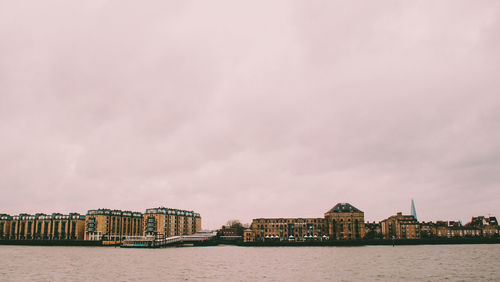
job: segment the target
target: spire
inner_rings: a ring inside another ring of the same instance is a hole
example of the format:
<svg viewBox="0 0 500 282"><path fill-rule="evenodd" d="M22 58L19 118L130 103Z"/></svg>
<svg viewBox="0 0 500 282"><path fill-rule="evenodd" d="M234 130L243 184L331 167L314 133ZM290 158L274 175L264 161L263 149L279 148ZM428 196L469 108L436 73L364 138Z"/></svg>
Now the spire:
<svg viewBox="0 0 500 282"><path fill-rule="evenodd" d="M418 221L417 216L415 205L413 198L411 201L411 213L412 215L415 219L416 220Z"/></svg>

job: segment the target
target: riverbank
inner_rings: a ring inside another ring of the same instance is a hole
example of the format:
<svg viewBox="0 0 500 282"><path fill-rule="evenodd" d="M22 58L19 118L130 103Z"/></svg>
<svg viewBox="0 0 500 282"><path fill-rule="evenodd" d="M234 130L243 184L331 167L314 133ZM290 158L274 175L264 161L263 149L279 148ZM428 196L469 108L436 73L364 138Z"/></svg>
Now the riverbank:
<svg viewBox="0 0 500 282"><path fill-rule="evenodd" d="M100 241L73 240L0 240L0 245L17 245L40 246L95 246L103 246L102 242Z"/></svg>
<svg viewBox="0 0 500 282"><path fill-rule="evenodd" d="M418 239L396 240L384 240L380 239L366 240L313 241L275 241L253 242L238 242L223 240L212 240L204 242L195 242L188 244L176 244L171 246L191 246L198 247L205 246L232 245L246 247L298 247L321 246L363 246L392 245L396 246L401 245L447 245L470 244L500 244L500 238L438 238L434 239ZM109 244L111 242L75 240L0 240L0 245L19 245L42 246L119 246L119 243Z"/></svg>
<svg viewBox="0 0 500 282"><path fill-rule="evenodd" d="M281 246L285 247L288 246L292 247L309 246L360 246L383 245L441 245L468 244L500 244L500 238L437 238L435 239L415 239L393 240L387 240L379 239L367 240L323 241L276 241L254 242L250 242L238 243L239 246L257 247L262 246Z"/></svg>

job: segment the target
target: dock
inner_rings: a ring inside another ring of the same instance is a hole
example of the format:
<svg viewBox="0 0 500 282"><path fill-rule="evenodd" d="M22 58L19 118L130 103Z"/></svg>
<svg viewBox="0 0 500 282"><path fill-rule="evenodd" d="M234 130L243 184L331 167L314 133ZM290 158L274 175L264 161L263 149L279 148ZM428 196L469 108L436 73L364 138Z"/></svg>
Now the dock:
<svg viewBox="0 0 500 282"><path fill-rule="evenodd" d="M211 242L215 242L216 236L216 232L208 231L206 232L199 232L194 234L186 235L173 236L164 238L160 236L151 235L141 236L127 236L120 246L124 248L157 248L180 245L210 245Z"/></svg>

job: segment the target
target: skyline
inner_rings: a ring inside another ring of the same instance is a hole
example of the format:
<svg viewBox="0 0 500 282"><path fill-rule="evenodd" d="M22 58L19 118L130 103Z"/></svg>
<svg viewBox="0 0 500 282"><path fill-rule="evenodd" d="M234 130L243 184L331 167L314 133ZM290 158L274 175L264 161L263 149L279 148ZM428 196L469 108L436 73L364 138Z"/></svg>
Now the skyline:
<svg viewBox="0 0 500 282"><path fill-rule="evenodd" d="M176 208L164 206L159 206L157 207L151 207L144 209L144 212L140 210L104 208L92 209L82 212L77 211L67 212L67 214L78 214L85 215L89 212L93 212L99 210L105 210L125 212L140 213L142 214L147 213L148 210L163 208L188 212L193 212L198 215L201 215L194 210L187 210ZM417 222L422 222L445 221L454 221L454 219L446 219L442 218L438 219L431 219L427 221L419 221L416 216L416 210L413 198L411 200L411 212L401 211L395 213L401 213L405 215L409 215L414 217ZM7 215L14 216L24 214L34 215L37 214L45 214L49 215L53 213L58 214L65 214L58 212L43 212L45 211L27 212L26 211L13 214L5 214ZM273 217L259 217L260 219L265 218L293 218L288 216L277 216ZM240 219L229 216L227 222L234 220L240 221ZM319 216L309 216L311 217L298 216L297 218L316 218ZM372 220L372 222L380 222L387 218L383 218L379 220ZM486 217L496 217L496 215L492 214L487 214ZM473 215L469 218L480 216L486 216L484 215ZM242 221L241 224L250 224L250 223ZM467 222L468 220L464 221L460 219L457 220L461 222ZM251 222L258 218L251 218L250 221ZM367 220L365 222L369 224L370 220ZM344 203L336 203L339 205ZM216 229L220 227L220 226L214 228Z"/></svg>
<svg viewBox="0 0 500 282"><path fill-rule="evenodd" d="M0 2L0 192L0 213L79 212L101 208L141 211L158 206L194 210L202 215L204 229L217 228L234 218L246 224L259 217L320 217L337 202L348 202L365 212L365 221L380 221L400 211L411 215L410 200L414 199L420 221L451 220L469 221L472 216L500 216L500 131L497 126L500 119L500 38L500 3L493 1L445 1L437 3L359 2L324 1L309 3L288 1L240 3L218 1L207 3L153 1L139 7L134 1L111 1L103 3L74 3L59 1Z"/></svg>

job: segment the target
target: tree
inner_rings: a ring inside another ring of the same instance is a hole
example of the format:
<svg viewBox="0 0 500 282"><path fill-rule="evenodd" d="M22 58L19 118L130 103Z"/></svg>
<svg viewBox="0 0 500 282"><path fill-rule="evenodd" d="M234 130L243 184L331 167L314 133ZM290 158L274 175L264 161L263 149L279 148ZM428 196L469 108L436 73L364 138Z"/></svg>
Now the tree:
<svg viewBox="0 0 500 282"><path fill-rule="evenodd" d="M239 220L235 219L234 219L227 221L227 222L225 226L227 228L235 228L236 230L237 235L241 236L243 235L244 227Z"/></svg>
<svg viewBox="0 0 500 282"><path fill-rule="evenodd" d="M241 222L240 221L236 219L234 219L227 221L226 226L226 227L235 228L241 228L242 226Z"/></svg>

